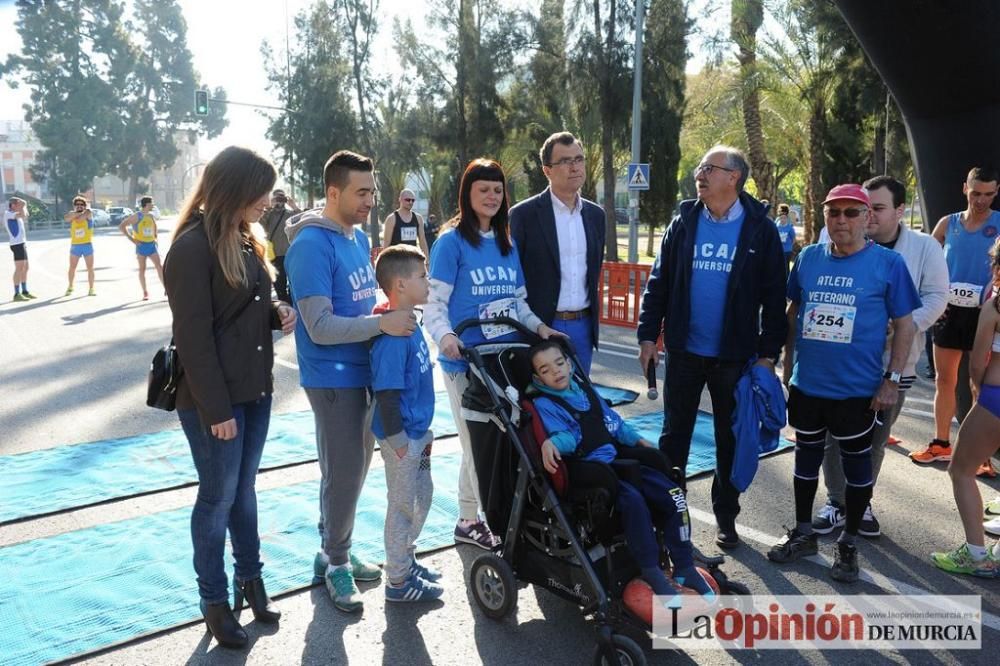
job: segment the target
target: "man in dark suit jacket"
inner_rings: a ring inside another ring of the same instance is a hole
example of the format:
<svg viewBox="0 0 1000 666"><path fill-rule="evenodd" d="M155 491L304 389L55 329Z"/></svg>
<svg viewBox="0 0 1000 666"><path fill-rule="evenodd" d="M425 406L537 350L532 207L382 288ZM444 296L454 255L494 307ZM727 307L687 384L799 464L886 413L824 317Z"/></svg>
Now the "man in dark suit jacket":
<svg viewBox="0 0 1000 666"><path fill-rule="evenodd" d="M570 132L560 132L548 137L540 151L543 170L551 185L543 192L520 203L509 210L511 234L518 250L527 290L527 300L533 312L547 324L570 337L585 373L589 374L594 350L598 344L600 304L598 298L598 283L604 256L606 232L604 210L596 204L581 197L579 191L585 179L585 159L581 143Z"/></svg>

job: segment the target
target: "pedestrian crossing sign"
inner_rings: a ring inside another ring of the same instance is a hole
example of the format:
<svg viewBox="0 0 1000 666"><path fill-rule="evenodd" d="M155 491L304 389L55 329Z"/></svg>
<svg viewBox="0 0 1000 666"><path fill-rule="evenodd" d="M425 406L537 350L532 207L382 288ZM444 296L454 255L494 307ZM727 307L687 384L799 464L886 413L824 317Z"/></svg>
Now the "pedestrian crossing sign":
<svg viewBox="0 0 1000 666"><path fill-rule="evenodd" d="M627 175L627 185L629 191L640 191L649 190L649 163L629 163Z"/></svg>

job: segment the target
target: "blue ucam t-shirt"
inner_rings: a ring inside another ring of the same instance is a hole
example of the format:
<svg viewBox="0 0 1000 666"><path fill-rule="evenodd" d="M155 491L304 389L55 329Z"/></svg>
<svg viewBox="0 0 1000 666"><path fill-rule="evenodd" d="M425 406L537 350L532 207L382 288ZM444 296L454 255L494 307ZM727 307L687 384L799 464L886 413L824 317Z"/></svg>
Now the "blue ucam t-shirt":
<svg viewBox="0 0 1000 666"><path fill-rule="evenodd" d="M727 289L739 237L745 218L745 212L728 222L715 222L704 211L699 219L696 231L690 288L690 320L686 348L687 352L708 357L718 357L720 349Z"/></svg>
<svg viewBox="0 0 1000 666"><path fill-rule="evenodd" d="M380 336L373 341L371 352L371 365L373 374L372 387L375 392L386 390L400 390L400 409L405 433L411 439L419 439L429 430L434 415L435 401L432 366L428 347L421 326L417 327L409 337ZM372 430L377 438L384 440L386 435L383 428L379 411L375 410L372 426Z"/></svg>
<svg viewBox="0 0 1000 666"><path fill-rule="evenodd" d="M877 392L885 371L882 362L889 320L905 316L922 305L902 255L869 242L864 249L846 257L833 256L830 244L806 246L798 257L788 279L787 297L798 306L794 364L791 383L809 396L833 399L871 397Z"/></svg>
<svg viewBox="0 0 1000 666"><path fill-rule="evenodd" d="M481 236L479 246L474 248L456 229L438 238L431 252L431 278L453 286L448 305L448 321L453 328L465 319L488 319L504 316L518 321L517 300L524 297L524 280L516 247L512 247L506 256L502 255L493 235ZM467 328L459 337L466 346L490 342L506 342L519 339L517 333L507 326L487 325ZM454 361L442 355L437 357L444 371L451 372L464 372L468 365L464 360Z"/></svg>
<svg viewBox="0 0 1000 666"><path fill-rule="evenodd" d="M793 245L796 238L795 226L789 221L784 224L779 223L775 222L778 231L784 253L787 254L793 252Z"/></svg>
<svg viewBox="0 0 1000 666"><path fill-rule="evenodd" d="M368 237L359 229L355 229L352 238L328 226L312 225L300 229L292 239L284 264L296 300L319 295L331 299L333 314L342 317L369 316L376 303L377 285L371 263ZM358 388L370 386L371 378L368 341L320 346L312 341L300 316L296 325L295 337L301 384L304 388Z"/></svg>

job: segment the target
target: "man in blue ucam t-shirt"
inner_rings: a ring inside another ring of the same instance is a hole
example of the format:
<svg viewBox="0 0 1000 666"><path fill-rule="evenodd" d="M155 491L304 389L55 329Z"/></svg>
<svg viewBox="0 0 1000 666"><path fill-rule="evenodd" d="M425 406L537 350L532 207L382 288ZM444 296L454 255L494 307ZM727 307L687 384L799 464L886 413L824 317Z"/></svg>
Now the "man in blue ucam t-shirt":
<svg viewBox="0 0 1000 666"><path fill-rule="evenodd" d="M707 384L712 402L716 447L716 474L712 489L713 510L718 528L716 544L724 548L736 548L740 542L736 529L740 491L730 482L736 444L732 427L735 387L750 360L773 371L787 331L784 292L786 268L776 225L766 216L766 208L743 190L751 169L744 155L736 148L717 146L708 151L694 173L699 200L681 202L679 214L666 231L642 299L637 335L640 345L640 363L644 371L658 359L656 341L662 331L667 351L664 398L664 423L658 447L680 468L685 469L702 391Z"/></svg>
<svg viewBox="0 0 1000 666"><path fill-rule="evenodd" d="M899 385L915 332L911 313L922 304L902 256L864 238L872 204L861 185L847 184L834 187L824 201L824 215L832 243L808 245L799 256L788 280L788 319L795 332L786 345L785 379L791 383L788 403L789 423L796 431L794 479L796 526L767 553L770 560L783 563L819 552L811 516L828 433L838 441L846 483L846 520L830 575L836 580L853 583L859 576L855 538L872 493L871 440L879 411L896 403ZM894 329L889 366L883 371L882 359L890 320Z"/></svg>
<svg viewBox="0 0 1000 666"><path fill-rule="evenodd" d="M289 220L286 229L290 244L284 263L299 314L295 335L300 381L314 410L321 477L320 502L322 549L314 560L314 574L323 578L336 608L348 612L360 611L363 605L354 580L378 580L382 570L357 558L350 552L356 505L373 455L371 375L368 341L382 333L408 337L417 327L412 310L372 315L377 287L367 237L357 226L365 222L372 207L375 188L372 160L348 151L338 151L324 166L325 208L308 211Z"/></svg>

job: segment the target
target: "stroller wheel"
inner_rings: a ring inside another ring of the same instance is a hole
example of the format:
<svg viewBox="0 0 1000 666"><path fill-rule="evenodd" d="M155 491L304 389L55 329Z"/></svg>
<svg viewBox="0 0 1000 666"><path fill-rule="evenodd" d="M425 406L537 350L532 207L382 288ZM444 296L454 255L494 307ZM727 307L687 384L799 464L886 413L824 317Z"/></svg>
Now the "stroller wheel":
<svg viewBox="0 0 1000 666"><path fill-rule="evenodd" d="M646 666L647 662L645 654L640 646L630 638L621 634L612 634L611 639L613 644L618 658L616 663L610 664L600 645L597 646L593 661L594 666L619 666Z"/></svg>
<svg viewBox="0 0 1000 666"><path fill-rule="evenodd" d="M470 572L470 579L473 595L477 604L485 615L493 619L502 619L511 613L516 605L517 597L517 584L510 566L505 560L493 553L478 556L473 563Z"/></svg>

